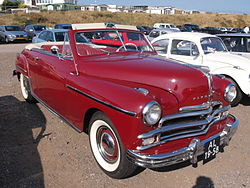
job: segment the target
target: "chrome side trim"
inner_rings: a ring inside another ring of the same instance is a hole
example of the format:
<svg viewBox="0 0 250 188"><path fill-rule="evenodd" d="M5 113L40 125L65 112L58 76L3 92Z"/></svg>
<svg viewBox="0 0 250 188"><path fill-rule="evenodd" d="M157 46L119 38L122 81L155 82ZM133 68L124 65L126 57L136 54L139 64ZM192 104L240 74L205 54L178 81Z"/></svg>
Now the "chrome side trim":
<svg viewBox="0 0 250 188"><path fill-rule="evenodd" d="M239 122L237 118L231 115L230 115L234 120L235 121L231 124L227 124L224 130L221 132L202 141L201 142L198 138L194 138L187 147L182 148L176 151L170 152L172 153L158 154L141 154L136 152L138 151L131 150L127 150L127 157L130 161L139 166L141 166L147 168L153 168L167 166L183 162L189 160L192 164L196 164L198 162L197 157L203 154L204 154L204 148L205 144L214 139L217 137L220 137L220 146L224 147L228 145L231 139L235 133L238 127Z"/></svg>
<svg viewBox="0 0 250 188"><path fill-rule="evenodd" d="M27 70L24 69L18 65L16 65L17 68L26 73L27 73Z"/></svg>
<svg viewBox="0 0 250 188"><path fill-rule="evenodd" d="M105 102L90 95L75 88L69 85L66 85L66 87L86 97L95 101L111 108L122 113L126 114L130 116L136 117L137 115L137 113L128 111L121 108L115 106L111 104Z"/></svg>
<svg viewBox="0 0 250 188"><path fill-rule="evenodd" d="M79 132L79 133L83 131L81 130L74 125L68 121L61 115L54 110L45 103L37 96L32 92L31 91L32 96L42 105L49 111L56 116L62 120L69 125L78 132Z"/></svg>

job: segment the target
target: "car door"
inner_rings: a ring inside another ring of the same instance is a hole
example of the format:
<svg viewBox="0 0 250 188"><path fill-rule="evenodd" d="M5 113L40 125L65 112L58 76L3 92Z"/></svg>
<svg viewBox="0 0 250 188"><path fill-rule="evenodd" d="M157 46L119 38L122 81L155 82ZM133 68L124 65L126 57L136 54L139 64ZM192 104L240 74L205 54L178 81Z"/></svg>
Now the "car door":
<svg viewBox="0 0 250 188"><path fill-rule="evenodd" d="M35 83L36 84L34 92L37 97L44 103L60 115L67 118L66 111L68 98L65 81L66 78L74 69L73 59L68 52L68 56L63 56L63 53L60 54L60 58L56 55L48 51L39 50L39 51L33 53L34 57L34 63L36 67L33 66L31 72L31 76Z"/></svg>
<svg viewBox="0 0 250 188"><path fill-rule="evenodd" d="M198 65L202 64L202 57L199 52L197 45L193 42L186 40L173 39L171 45L171 46L168 52L169 55L167 56L168 58L180 61L187 63Z"/></svg>

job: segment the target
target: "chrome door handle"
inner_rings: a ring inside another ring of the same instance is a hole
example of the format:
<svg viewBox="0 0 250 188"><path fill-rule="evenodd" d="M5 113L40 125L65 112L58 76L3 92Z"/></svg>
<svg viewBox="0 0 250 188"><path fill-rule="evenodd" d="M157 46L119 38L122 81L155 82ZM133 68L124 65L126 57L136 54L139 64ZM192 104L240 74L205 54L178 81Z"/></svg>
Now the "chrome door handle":
<svg viewBox="0 0 250 188"><path fill-rule="evenodd" d="M39 57L35 57L35 60L39 60Z"/></svg>

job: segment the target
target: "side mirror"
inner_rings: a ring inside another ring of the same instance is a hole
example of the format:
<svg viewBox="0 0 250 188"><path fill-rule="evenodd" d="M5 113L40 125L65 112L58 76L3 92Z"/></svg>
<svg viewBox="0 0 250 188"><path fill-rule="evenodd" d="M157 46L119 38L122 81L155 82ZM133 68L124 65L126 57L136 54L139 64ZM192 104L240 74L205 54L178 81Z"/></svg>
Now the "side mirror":
<svg viewBox="0 0 250 188"><path fill-rule="evenodd" d="M58 54L59 50L60 49L56 46L52 46L50 50L51 50L52 54Z"/></svg>

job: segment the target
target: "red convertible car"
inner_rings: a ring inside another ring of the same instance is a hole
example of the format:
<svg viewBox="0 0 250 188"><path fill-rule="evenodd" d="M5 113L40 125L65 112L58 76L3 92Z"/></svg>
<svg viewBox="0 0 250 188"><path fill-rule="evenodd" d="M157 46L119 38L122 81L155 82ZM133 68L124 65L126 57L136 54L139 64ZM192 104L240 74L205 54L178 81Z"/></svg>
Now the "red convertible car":
<svg viewBox="0 0 250 188"><path fill-rule="evenodd" d="M137 31L122 29L90 29L70 30L66 32L64 43L46 43L30 44L17 56L15 73L20 81L22 95L27 102L39 102L52 112L78 131L87 133L92 151L97 163L106 174L114 178L124 178L132 175L138 167L151 168L156 168L189 161L193 164L197 164L199 155L206 162L212 159L224 146L228 145L238 126L238 120L228 112L230 105L236 94L235 86L231 83L216 75L211 75L206 72L190 66L157 57L155 51L143 34ZM92 41L93 36L108 36L111 32L113 37L118 35L116 45L110 45L103 42ZM85 38L81 42L76 40L78 37Z"/></svg>

